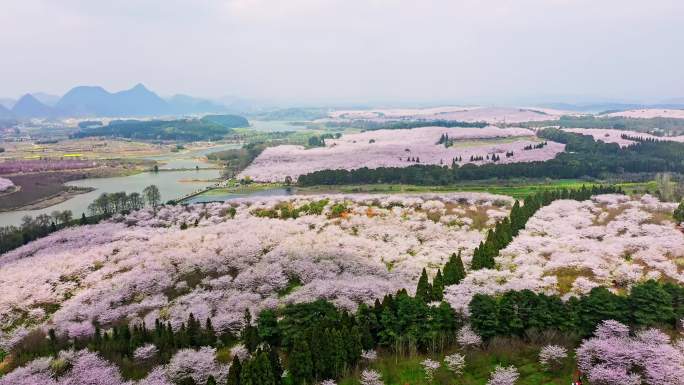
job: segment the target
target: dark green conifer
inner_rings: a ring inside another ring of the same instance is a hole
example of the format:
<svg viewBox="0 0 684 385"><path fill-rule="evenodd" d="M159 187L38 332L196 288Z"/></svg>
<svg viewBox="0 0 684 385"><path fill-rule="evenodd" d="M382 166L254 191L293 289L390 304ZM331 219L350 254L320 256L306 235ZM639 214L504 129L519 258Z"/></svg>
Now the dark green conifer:
<svg viewBox="0 0 684 385"><path fill-rule="evenodd" d="M433 280L432 287L432 299L436 301L441 301L443 298L444 290L444 286L442 274L440 269L439 268Z"/></svg>
<svg viewBox="0 0 684 385"><path fill-rule="evenodd" d="M426 302L430 302L432 299L432 288L429 282L426 270L423 268L422 272L417 285L416 297L421 299Z"/></svg>

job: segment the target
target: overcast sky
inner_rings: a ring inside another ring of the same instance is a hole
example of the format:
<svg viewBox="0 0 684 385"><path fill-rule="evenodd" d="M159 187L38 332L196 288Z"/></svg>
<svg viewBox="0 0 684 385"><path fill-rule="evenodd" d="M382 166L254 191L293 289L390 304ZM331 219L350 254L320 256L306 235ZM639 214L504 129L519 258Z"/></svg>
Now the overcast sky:
<svg viewBox="0 0 684 385"><path fill-rule="evenodd" d="M336 102L509 103L537 100L559 100L569 95L578 99L604 98L653 101L684 96L684 0L221 0L0 0L0 96L16 97L26 92L41 91L60 95L75 85L101 85L114 92L141 82L162 95L181 93L209 97L232 95L251 98L303 102Z"/></svg>

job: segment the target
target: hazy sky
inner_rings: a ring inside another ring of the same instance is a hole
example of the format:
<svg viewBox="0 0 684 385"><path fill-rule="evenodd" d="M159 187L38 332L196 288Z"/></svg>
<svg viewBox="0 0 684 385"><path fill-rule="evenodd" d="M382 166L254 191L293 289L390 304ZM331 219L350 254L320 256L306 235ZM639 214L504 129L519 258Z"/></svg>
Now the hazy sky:
<svg viewBox="0 0 684 385"><path fill-rule="evenodd" d="M181 93L210 97L227 95L284 101L333 102L374 102L381 101L497 103L561 98L564 94L587 98L612 98L626 100L659 100L684 96L684 0L216 0L0 0L0 96L16 97L31 90L62 94L75 85L101 85L114 92L141 82L162 95Z"/></svg>

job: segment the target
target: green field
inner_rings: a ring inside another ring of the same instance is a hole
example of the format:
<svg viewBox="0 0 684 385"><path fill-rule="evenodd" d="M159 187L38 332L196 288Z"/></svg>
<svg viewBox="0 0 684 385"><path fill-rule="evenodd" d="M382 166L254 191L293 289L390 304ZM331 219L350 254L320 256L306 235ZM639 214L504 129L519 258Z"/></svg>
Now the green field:
<svg viewBox="0 0 684 385"><path fill-rule="evenodd" d="M466 366L462 375L456 376L445 368L443 364L437 372L432 383L427 382L421 363L426 357L442 363L444 354L427 356L421 355L410 357L398 357L391 353L379 354L378 360L369 366L380 372L386 385L450 385L454 384L465 385L485 385L491 373L497 365L507 366L512 365L516 367L520 374L520 378L516 385L566 385L572 382L575 369L573 358L566 359L562 367L549 371L543 368L538 362L538 354L541 347L516 340L505 339L496 344L485 349L466 353ZM358 385L360 373L358 371L342 379L339 385Z"/></svg>
<svg viewBox="0 0 684 385"><path fill-rule="evenodd" d="M323 193L410 193L435 192L455 192L459 191L486 192L510 196L517 199L521 199L536 192L562 188L573 189L600 184L602 182L594 182L578 180L553 180L541 182L520 182L500 181L472 183L465 183L457 185L439 186L400 185L384 184L327 186L317 186L302 188L296 188L295 191L300 194ZM624 182L615 184L622 187L628 193L639 193L656 190L656 182Z"/></svg>

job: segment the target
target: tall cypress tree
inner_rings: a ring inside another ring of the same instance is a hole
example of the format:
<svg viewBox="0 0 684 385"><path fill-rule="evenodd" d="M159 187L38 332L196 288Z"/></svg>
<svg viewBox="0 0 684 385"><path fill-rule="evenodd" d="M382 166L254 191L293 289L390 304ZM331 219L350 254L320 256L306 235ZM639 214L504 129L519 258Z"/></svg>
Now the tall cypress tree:
<svg viewBox="0 0 684 385"><path fill-rule="evenodd" d="M312 352L310 351L308 343L299 335L295 340L289 359L289 369L292 376L293 382L294 385L299 385L311 383L313 376ZM249 385L247 384L240 384L243 385Z"/></svg>
<svg viewBox="0 0 684 385"><path fill-rule="evenodd" d="M240 379L241 385L275 385L275 381L273 371L271 367L270 362L266 353L262 351L258 351L251 359L246 362L242 369Z"/></svg>
<svg viewBox="0 0 684 385"><path fill-rule="evenodd" d="M460 283L465 276L465 269L461 257L461 251L459 250L458 254L452 253L449 261L445 265L444 269L443 280L444 286L454 285Z"/></svg>
<svg viewBox="0 0 684 385"><path fill-rule="evenodd" d="M234 355L233 359L232 364L229 369L226 385L241 385L241 381L240 381L242 366L240 361L238 357Z"/></svg>
<svg viewBox="0 0 684 385"><path fill-rule="evenodd" d="M282 378L283 370L278 353L273 347L269 347L268 352L268 356L273 374L275 383L276 385L280 385L282 382Z"/></svg>
<svg viewBox="0 0 684 385"><path fill-rule="evenodd" d="M432 299L436 301L440 301L443 299L444 291L444 286L442 274L440 269L438 269L438 271L434 279L433 278L432 289Z"/></svg>
<svg viewBox="0 0 684 385"><path fill-rule="evenodd" d="M416 296L417 298L421 298L423 301L428 302L432 300L432 288L429 282L427 274L425 268L423 268L422 272L417 285Z"/></svg>

